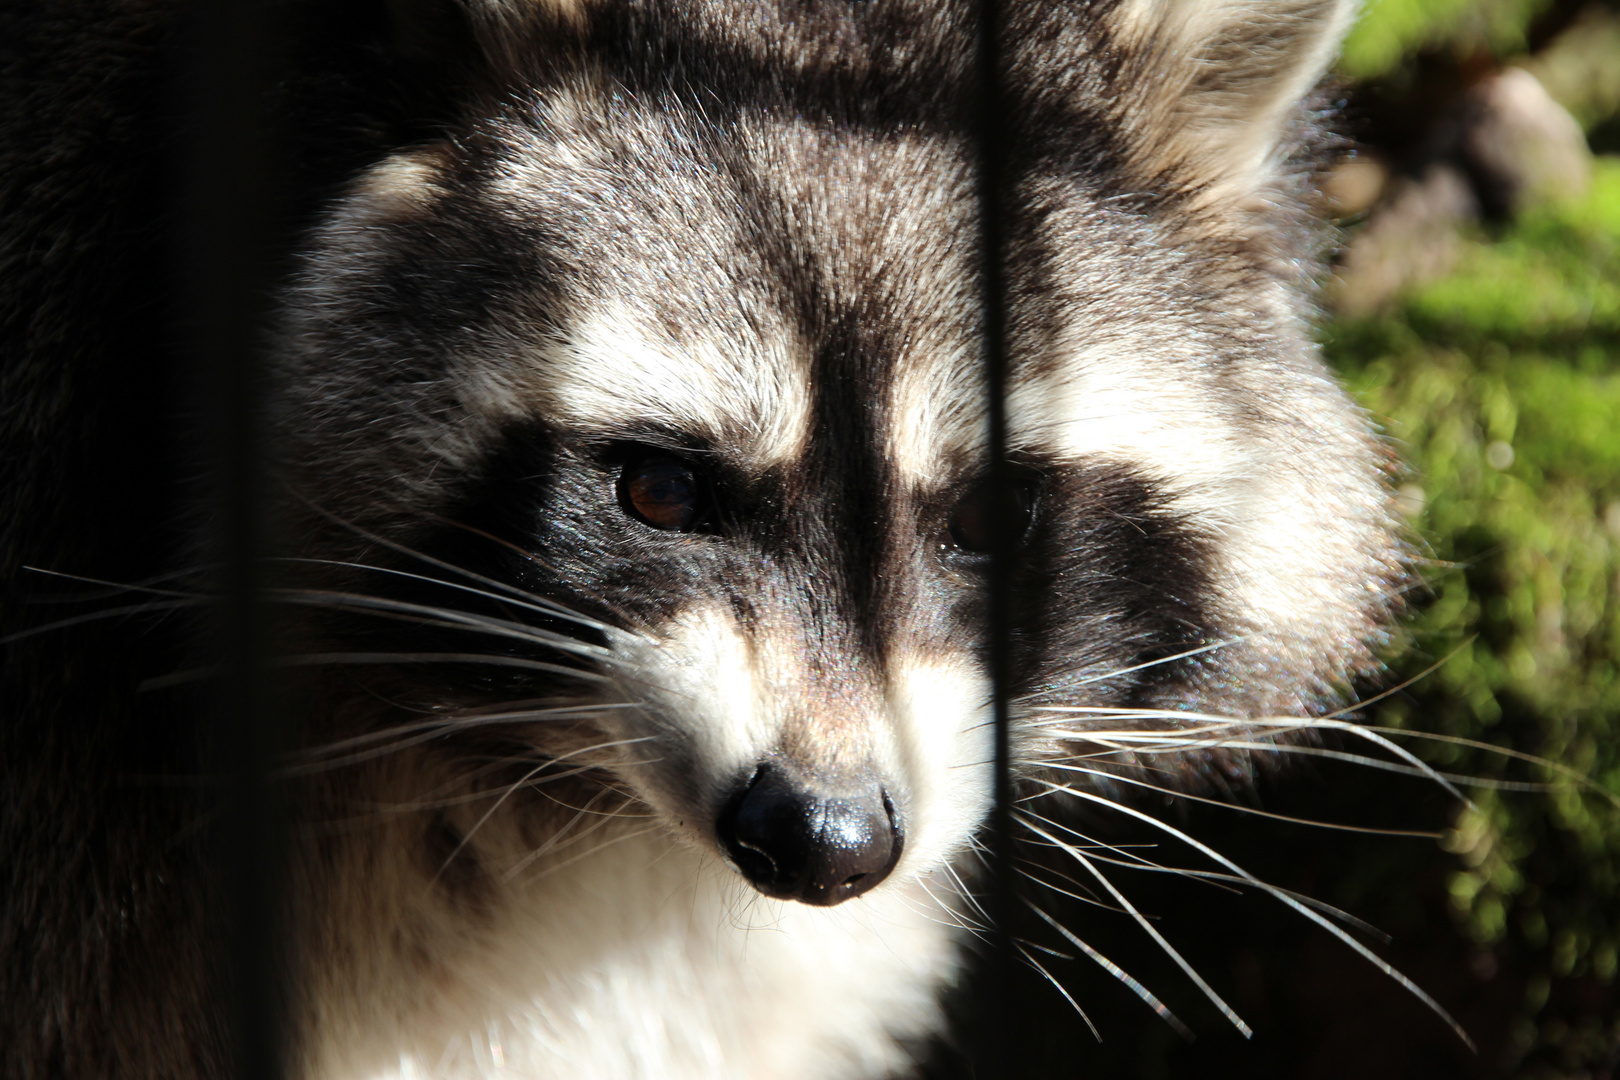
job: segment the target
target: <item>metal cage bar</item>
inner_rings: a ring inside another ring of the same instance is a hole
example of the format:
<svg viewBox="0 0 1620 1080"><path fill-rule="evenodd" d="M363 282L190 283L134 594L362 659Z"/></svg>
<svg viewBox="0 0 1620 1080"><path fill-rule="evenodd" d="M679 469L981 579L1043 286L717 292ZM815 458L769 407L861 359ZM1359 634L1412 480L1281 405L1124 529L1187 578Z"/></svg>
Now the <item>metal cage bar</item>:
<svg viewBox="0 0 1620 1080"><path fill-rule="evenodd" d="M223 975L234 1033L234 1075L240 1080L275 1080L282 1076L284 986L279 916L284 888L280 810L272 771L279 738L274 694L266 676L269 639L264 594L269 529L266 489L262 340L277 192L277 154L269 104L280 47L275 6L266 0L204 0L191 7L193 158L188 208L195 363L214 410L205 437L217 463L214 544L221 568L217 658L222 675L205 726L221 791L224 820L216 856L225 914L220 929L231 967Z"/></svg>
<svg viewBox="0 0 1620 1080"><path fill-rule="evenodd" d="M1000 52L1002 14L997 0L978 0L970 128L976 167L980 257L981 323L989 462L993 502L993 535L987 632L994 733L994 800L986 836L987 886L984 907L990 919L989 951L982 968L977 1007L976 1071L979 1076L1012 1078L1018 1074L1013 991L1016 960L1011 931L1018 901L1013 863L1010 692L1012 678L1013 565L1018 537L1012 534L1014 487L1008 455L1008 421L1006 403L1008 381L1005 188L1007 122Z"/></svg>

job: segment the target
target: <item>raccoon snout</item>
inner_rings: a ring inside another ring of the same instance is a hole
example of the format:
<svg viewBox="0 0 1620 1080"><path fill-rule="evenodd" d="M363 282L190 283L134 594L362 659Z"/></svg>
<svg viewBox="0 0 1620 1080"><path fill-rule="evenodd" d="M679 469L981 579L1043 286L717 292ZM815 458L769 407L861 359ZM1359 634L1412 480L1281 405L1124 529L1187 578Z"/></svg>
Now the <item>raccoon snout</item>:
<svg viewBox="0 0 1620 1080"><path fill-rule="evenodd" d="M820 906L832 906L864 893L884 880L900 859L904 834L891 798L875 779L824 789L771 763L761 766L746 787L728 803L717 820L717 834L735 866L762 894Z"/></svg>

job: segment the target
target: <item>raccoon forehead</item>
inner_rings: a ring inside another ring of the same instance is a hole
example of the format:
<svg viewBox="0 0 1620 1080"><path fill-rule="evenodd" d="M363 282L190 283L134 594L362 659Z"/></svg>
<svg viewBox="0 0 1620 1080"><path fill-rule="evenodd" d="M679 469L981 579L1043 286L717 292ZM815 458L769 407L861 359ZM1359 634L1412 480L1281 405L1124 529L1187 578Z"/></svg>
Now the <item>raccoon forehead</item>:
<svg viewBox="0 0 1620 1080"><path fill-rule="evenodd" d="M983 414L977 387L962 388L961 367L972 362L976 309L971 252L972 179L960 147L939 139L899 135L877 138L838 125L762 115L738 122L723 152L668 123L628 113L611 136L641 164L632 178L604 171L604 186L617 192L612 221L598 214L579 219L604 272L582 275L579 292L553 314L561 329L535 351L512 398L586 433L609 434L628 427L671 428L722 448L761 469L801 458L827 419L816 411L835 383L860 383L874 391L861 405L869 424L916 428L913 412L895 413L894 380L945 388L931 399L940 403L964 390L963 409ZM520 220L562 173L544 145L527 143L506 162L500 197Z"/></svg>
<svg viewBox="0 0 1620 1080"><path fill-rule="evenodd" d="M983 458L986 386L978 335L982 300L978 288L976 198L971 157L960 140L917 131L874 132L855 126L770 115L740 125L738 141L758 190L767 195L783 239L811 272L815 293L810 332L824 345L844 335L848 355L817 369L818 393L831 393L833 384L861 384L867 391L862 403L873 432L902 487L928 488L953 481L964 464Z"/></svg>

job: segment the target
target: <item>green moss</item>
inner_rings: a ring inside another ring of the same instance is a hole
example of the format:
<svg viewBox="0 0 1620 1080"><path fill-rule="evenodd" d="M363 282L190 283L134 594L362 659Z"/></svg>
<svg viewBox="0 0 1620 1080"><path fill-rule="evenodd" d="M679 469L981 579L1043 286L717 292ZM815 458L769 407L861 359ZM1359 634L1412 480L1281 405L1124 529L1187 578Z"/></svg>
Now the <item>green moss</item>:
<svg viewBox="0 0 1620 1080"><path fill-rule="evenodd" d="M1497 237L1474 237L1457 273L1415 291L1394 314L1330 327L1328 352L1367 407L1398 442L1425 497L1414 523L1431 556L1427 601L1412 628L1415 649L1398 662L1400 675L1416 675L1439 657L1452 659L1378 710L1373 721L1496 744L1565 764L1572 772L1525 764L1500 754L1440 745L1432 756L1448 770L1487 779L1543 785L1545 794L1522 798L1487 788L1459 819L1446 844L1460 859L1449 891L1458 916L1481 944L1520 948L1547 978L1586 975L1613 981L1620 947L1620 811L1590 785L1620 793L1620 159L1601 160L1588 198L1526 218Z"/></svg>

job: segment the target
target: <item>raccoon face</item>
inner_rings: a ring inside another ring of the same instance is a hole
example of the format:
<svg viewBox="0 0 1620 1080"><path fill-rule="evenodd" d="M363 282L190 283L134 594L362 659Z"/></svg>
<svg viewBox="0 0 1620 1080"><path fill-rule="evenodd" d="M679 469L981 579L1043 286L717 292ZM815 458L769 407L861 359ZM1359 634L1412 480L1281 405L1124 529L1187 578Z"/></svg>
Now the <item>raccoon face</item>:
<svg viewBox="0 0 1620 1080"><path fill-rule="evenodd" d="M383 457L338 471L371 477L353 499L325 509L562 608L578 621L561 631L589 642L599 703L593 758L688 842L724 858L765 894L828 905L862 893L893 872L937 866L964 845L987 806L992 752L981 638L987 547L973 308L960 283L973 277L959 242L972 192L962 156L925 145L886 146L803 124L752 123L723 147L735 176L716 175L712 134L674 128L658 110L621 107L589 137L555 119L605 107L582 87L573 101L548 100L481 139L490 159L451 164L443 147L375 169L323 238L346 264L341 294L310 284L297 335L306 400L287 415L359 432L352 409L381 413ZM443 301L399 302L406 282L456 281L462 262L504 248L509 264L477 275L483 318L447 317ZM969 382L949 421L966 433L961 444L914 452L934 405L916 399L917 379ZM375 375L347 383L356 368L405 370L406 401L344 402L343 393L376 394ZM1045 480L1028 467L1023 502L1031 535ZM550 662L580 663L578 649L537 649ZM445 324L464 323L472 340L444 344ZM398 327L399 311L417 312L432 326ZM427 529L422 508L451 524ZM818 157L831 175L802 175Z"/></svg>
<svg viewBox="0 0 1620 1080"><path fill-rule="evenodd" d="M1319 71L1344 5L1267 24L1274 51L1255 58L1240 109L1232 85L1198 85L1202 61L1252 28L1234 5L1210 5L1197 26L1161 5L1121 4L1084 12L1016 12L1008 36L1020 129L1008 253L1012 499L989 497L973 159L960 122L968 18L953 9L922 17L933 52L886 52L881 12L839 8L840 39L866 42L813 78L782 63L822 28L775 27L773 78L733 86L719 115L704 94L704 49L740 48L701 12L602 24L513 90L481 99L451 138L396 155L365 173L319 228L286 305L276 415L302 556L350 593L381 594L408 626L330 622L306 633L350 642L410 639L398 652L438 660L346 691L436 711L454 737L424 753L454 756L494 728L544 770L646 806L677 841L724 859L764 894L825 906L942 866L968 845L990 802L992 743L984 626L992 508L1015 514L1015 748L1028 773L1086 743L1130 767L1119 728L1184 730L1205 718L1308 714L1366 668L1400 570L1376 444L1315 358L1302 322L1310 235L1289 212L1302 181L1285 167L1293 102ZM1164 68L1149 80L1115 62L1132 36ZM1174 766L1193 773L1219 762L1189 753ZM1069 107L1082 91L1114 112ZM882 79L912 90L887 100Z"/></svg>

